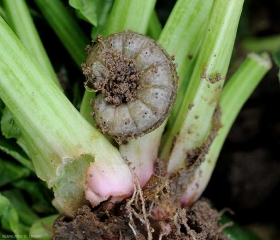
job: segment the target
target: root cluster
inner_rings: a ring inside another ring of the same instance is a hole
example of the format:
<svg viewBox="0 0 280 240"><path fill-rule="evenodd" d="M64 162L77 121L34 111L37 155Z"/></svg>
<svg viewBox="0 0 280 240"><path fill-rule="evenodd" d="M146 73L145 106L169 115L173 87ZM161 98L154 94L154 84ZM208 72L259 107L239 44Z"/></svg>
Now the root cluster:
<svg viewBox="0 0 280 240"><path fill-rule="evenodd" d="M151 240L156 239L163 240L167 239L178 240L224 240L228 239L222 232L218 223L219 217L218 212L212 209L207 201L203 200L196 202L193 206L184 208L180 207L180 203L171 196L169 182L167 178L154 175L143 189L140 188L139 182L136 178L132 197L118 204L111 204L109 200L96 208L92 209L86 205L78 210L74 219L68 219L65 217L58 218L54 226L54 235L53 239L57 240L68 239L87 239L98 240L102 239L123 240Z"/></svg>

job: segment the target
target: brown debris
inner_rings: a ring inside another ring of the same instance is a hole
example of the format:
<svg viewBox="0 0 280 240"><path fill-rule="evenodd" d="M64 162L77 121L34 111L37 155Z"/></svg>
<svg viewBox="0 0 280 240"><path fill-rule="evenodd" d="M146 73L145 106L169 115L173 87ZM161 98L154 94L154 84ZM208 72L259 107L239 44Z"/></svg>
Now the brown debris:
<svg viewBox="0 0 280 240"><path fill-rule="evenodd" d="M166 163L160 159L158 158L155 163L154 171L155 175L161 176L162 177L166 176Z"/></svg>
<svg viewBox="0 0 280 240"><path fill-rule="evenodd" d="M85 49L87 56L89 54L92 48L90 45L87 45Z"/></svg>
<svg viewBox="0 0 280 240"><path fill-rule="evenodd" d="M213 84L221 80L223 80L223 78L222 78L220 73L217 73L216 76L212 77L210 77L208 78L209 82ZM200 77L203 79L207 79L206 70L207 70L206 66L203 67L203 71L204 72L200 73ZM209 89L209 86L208 87Z"/></svg>
<svg viewBox="0 0 280 240"><path fill-rule="evenodd" d="M219 73L217 73L215 77L209 77L209 79L210 83L214 84L215 83L221 80L222 80L221 74Z"/></svg>
<svg viewBox="0 0 280 240"><path fill-rule="evenodd" d="M104 211L101 205L98 209L90 209L87 205L78 210L73 220L61 217L56 220L54 227L54 235L53 240L59 240L68 239L75 240L90 239L94 240L101 239L113 240L115 239L148 240L156 239L163 240L171 239L186 240L225 240L229 239L221 232L222 226L218 225L219 213L215 210L211 209L209 203L203 200L196 202L192 207L182 208L170 196L167 189L163 188L158 194L157 201L144 200L142 192L138 184L135 188L133 196L120 204L114 205L113 209Z"/></svg>
<svg viewBox="0 0 280 240"><path fill-rule="evenodd" d="M196 236L194 237L198 240L205 240L203 239L215 240L228 239L228 238L224 236L224 234L220 232L220 227L217 223L220 219L219 215L217 211L211 208L208 202L204 200L203 200L196 202L193 206L188 209L187 210L187 216L188 222L187 222L190 228L195 231Z"/></svg>
<svg viewBox="0 0 280 240"><path fill-rule="evenodd" d="M201 147L196 148L189 151L188 152L187 158L186 161L187 168L194 168L196 169L205 159L206 154L207 154L212 143L218 133L218 131L221 127L220 119L221 117L221 110L219 106L218 106L215 111L213 116L212 123L212 130L208 137Z"/></svg>
<svg viewBox="0 0 280 240"><path fill-rule="evenodd" d="M203 69L203 71L200 75L200 76L202 79L206 79L206 66L204 66Z"/></svg>
<svg viewBox="0 0 280 240"><path fill-rule="evenodd" d="M188 109L191 110L193 108L194 104L192 103L188 105Z"/></svg>
<svg viewBox="0 0 280 240"><path fill-rule="evenodd" d="M153 174L146 185L144 186L143 191L143 195L146 200L154 201L157 200L158 195L167 185L167 178L165 177L163 177Z"/></svg>
<svg viewBox="0 0 280 240"><path fill-rule="evenodd" d="M93 79L85 84L89 87L96 89L96 92L104 95L107 102L114 106L118 106L123 103L136 100L136 90L139 89L137 82L141 76L141 72L136 69L134 60L130 59L127 59L122 55L109 50L106 53L106 64L109 71L109 77L103 82L96 81ZM86 72L84 69L83 67L83 71Z"/></svg>
<svg viewBox="0 0 280 240"><path fill-rule="evenodd" d="M87 206L83 206L82 208L78 210L74 218L74 219L69 220L65 217L61 217L57 219L54 225L55 234L52 240L61 240L68 239L72 240L85 239L97 240L104 239L112 239L116 236L118 236L121 231L126 228L126 224L124 220L120 217L114 216L108 216L105 212L101 212L99 208L95 213Z"/></svg>
<svg viewBox="0 0 280 240"><path fill-rule="evenodd" d="M118 52L113 48L107 48L104 43L101 36L100 36L95 40L103 45L105 52L105 65L109 72L109 76L106 76L104 81L97 81L94 79L89 78L85 85L89 88L95 89L94 91L101 94L105 95L105 101L112 105L116 107L123 103L136 100L137 89L139 89L137 82L140 78L142 73L141 71L137 70L135 62L133 59L128 59L123 55ZM88 69L84 63L82 67L84 75L89 75L91 69Z"/></svg>

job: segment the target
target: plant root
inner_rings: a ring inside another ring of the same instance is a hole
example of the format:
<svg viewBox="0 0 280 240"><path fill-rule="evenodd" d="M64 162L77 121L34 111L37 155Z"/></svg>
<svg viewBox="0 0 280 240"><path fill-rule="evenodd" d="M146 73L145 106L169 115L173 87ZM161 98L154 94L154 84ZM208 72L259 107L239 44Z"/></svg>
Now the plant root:
<svg viewBox="0 0 280 240"><path fill-rule="evenodd" d="M109 200L92 209L88 206L84 206L78 210L74 218L70 219L63 217L58 218L54 225L54 240L60 240L67 239L76 240L85 239L98 240L102 239L111 240L153 240L157 239L162 240L172 239L177 240L224 240L229 239L222 233L222 229L227 226L220 226L218 223L220 216L218 212L212 209L206 200L202 200L198 201L189 207L181 207L177 197L170 193L170 185L168 177L162 177L154 174L142 190L138 179L134 173L134 191L132 197L117 204L110 204Z"/></svg>

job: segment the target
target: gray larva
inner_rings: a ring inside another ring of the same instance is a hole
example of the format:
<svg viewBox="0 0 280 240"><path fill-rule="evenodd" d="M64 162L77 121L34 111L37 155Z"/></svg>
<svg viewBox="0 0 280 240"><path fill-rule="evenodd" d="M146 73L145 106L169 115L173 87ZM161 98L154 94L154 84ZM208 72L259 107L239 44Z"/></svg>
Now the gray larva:
<svg viewBox="0 0 280 240"><path fill-rule="evenodd" d="M89 48L88 55L86 62L83 66L83 71L86 77L85 86L96 92L96 97L92 103L95 122L102 132L116 139L119 143L126 139L135 138L152 131L158 127L168 116L175 100L178 79L176 71L176 67L172 60L173 60L158 43L146 36L129 31L113 34L104 40L100 35L96 40L92 47Z"/></svg>

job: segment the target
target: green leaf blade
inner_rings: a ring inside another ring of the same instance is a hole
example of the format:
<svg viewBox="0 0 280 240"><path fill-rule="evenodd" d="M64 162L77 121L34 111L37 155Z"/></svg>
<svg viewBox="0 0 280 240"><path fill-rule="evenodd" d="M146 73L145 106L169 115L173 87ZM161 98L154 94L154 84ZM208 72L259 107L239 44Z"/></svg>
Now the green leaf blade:
<svg viewBox="0 0 280 240"><path fill-rule="evenodd" d="M7 190L2 192L2 193L5 197L9 199L10 202L12 207L15 208L18 213L18 217L20 222L25 225L27 226L31 226L31 225L35 220L39 218L37 214L33 211L30 205L28 204L27 203L21 191L17 189L13 189L11 190ZM11 214L15 215L14 213Z"/></svg>
<svg viewBox="0 0 280 240"><path fill-rule="evenodd" d="M41 66L51 78L55 83L55 84L61 88L59 81L46 52L34 23L25 0L21 0L15 1L4 0L3 2L7 15L7 19L9 24L15 33L19 38L25 47L32 55Z"/></svg>
<svg viewBox="0 0 280 240"><path fill-rule="evenodd" d="M53 225L55 221L59 216L60 215L52 215L50 216L36 220L32 225L30 229L30 235L33 236L40 236L40 239L43 240L50 240L53 236Z"/></svg>
<svg viewBox="0 0 280 240"><path fill-rule="evenodd" d="M6 153L11 156L20 163L28 169L32 171L34 171L34 167L32 163L24 151L11 139L5 139L1 134L0 137L0 150L4 151Z"/></svg>
<svg viewBox="0 0 280 240"><path fill-rule="evenodd" d="M280 48L274 52L272 56L273 56L273 59L277 66L280 67Z"/></svg>
<svg viewBox="0 0 280 240"><path fill-rule="evenodd" d="M10 111L6 108L4 108L3 114L1 120L1 129L3 136L5 136L7 138L16 138L16 139L20 137L20 131L18 127L15 123L12 115Z"/></svg>
<svg viewBox="0 0 280 240"><path fill-rule="evenodd" d="M7 198L0 193L0 217L1 217L6 208L10 205L10 201L7 199L9 198Z"/></svg>
<svg viewBox="0 0 280 240"><path fill-rule="evenodd" d="M30 175L30 170L27 169L27 168L20 166L17 165L11 162L5 161L0 159L0 177L1 175L0 182L0 187L1 187L9 183L11 183L19 179L27 177Z"/></svg>
<svg viewBox="0 0 280 240"><path fill-rule="evenodd" d="M78 11L78 12L83 18L83 19L87 21L93 25L96 26L98 25L97 8L97 2L100 2L100 0L98 1L86 0L69 0L69 4Z"/></svg>

